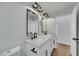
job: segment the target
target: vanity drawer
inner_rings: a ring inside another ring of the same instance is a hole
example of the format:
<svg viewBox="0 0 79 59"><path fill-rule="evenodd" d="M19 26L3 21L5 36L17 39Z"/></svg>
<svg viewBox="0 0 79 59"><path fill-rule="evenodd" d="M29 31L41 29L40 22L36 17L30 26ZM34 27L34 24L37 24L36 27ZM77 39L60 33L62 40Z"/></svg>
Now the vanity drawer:
<svg viewBox="0 0 79 59"><path fill-rule="evenodd" d="M40 54L39 48L30 44L26 44L26 48L25 46L26 51L26 55L29 56L39 56Z"/></svg>

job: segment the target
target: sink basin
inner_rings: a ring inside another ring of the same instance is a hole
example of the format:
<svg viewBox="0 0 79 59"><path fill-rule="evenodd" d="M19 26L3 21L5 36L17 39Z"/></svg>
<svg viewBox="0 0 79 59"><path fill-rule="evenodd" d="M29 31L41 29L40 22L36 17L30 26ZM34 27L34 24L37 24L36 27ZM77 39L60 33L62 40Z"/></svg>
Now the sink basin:
<svg viewBox="0 0 79 59"><path fill-rule="evenodd" d="M41 46L42 44L48 40L49 40L49 38L53 36L49 35L39 35L36 39L30 40L27 39L26 42L27 43L37 46Z"/></svg>
<svg viewBox="0 0 79 59"><path fill-rule="evenodd" d="M38 43L42 42L43 39L40 39L37 41Z"/></svg>

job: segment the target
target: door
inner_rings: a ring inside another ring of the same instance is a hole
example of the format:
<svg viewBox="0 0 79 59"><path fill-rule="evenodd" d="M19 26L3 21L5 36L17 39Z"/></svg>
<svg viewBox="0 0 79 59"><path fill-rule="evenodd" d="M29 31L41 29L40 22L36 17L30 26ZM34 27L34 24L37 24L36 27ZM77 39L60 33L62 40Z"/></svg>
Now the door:
<svg viewBox="0 0 79 59"><path fill-rule="evenodd" d="M77 14L77 33L76 31L77 35L76 41L77 47L77 56L79 56L79 9L78 7Z"/></svg>
<svg viewBox="0 0 79 59"><path fill-rule="evenodd" d="M79 55L78 50L79 49L78 46L79 46L78 41L78 27L79 29L78 22L78 16L77 18L78 15L77 10L77 6L73 9L72 13L71 26L71 52L72 56L75 56Z"/></svg>

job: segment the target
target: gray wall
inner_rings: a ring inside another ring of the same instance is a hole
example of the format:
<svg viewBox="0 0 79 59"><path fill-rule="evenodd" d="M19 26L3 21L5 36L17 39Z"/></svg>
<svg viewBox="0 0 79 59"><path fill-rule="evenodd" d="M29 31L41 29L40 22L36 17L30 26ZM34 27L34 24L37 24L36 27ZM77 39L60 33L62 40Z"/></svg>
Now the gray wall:
<svg viewBox="0 0 79 59"><path fill-rule="evenodd" d="M26 12L26 8L25 7L18 4L15 4L11 3L13 4L9 3L0 3L0 51L2 51L15 45L20 43L24 40L23 37L25 36L26 30L26 26L25 28L26 24L25 26L26 21L25 23L26 18L25 14Z"/></svg>
<svg viewBox="0 0 79 59"><path fill-rule="evenodd" d="M58 34L58 42L65 43L66 44L70 44L71 42L71 35L70 37L71 32L71 28L70 24L71 20L72 20L71 15L67 15L59 17L56 18L57 24L58 30L57 28Z"/></svg>

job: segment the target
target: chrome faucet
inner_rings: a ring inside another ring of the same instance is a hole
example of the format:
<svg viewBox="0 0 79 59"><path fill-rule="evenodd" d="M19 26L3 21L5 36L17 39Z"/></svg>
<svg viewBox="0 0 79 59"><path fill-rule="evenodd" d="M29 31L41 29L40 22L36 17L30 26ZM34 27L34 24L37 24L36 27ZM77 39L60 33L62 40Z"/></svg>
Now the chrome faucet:
<svg viewBox="0 0 79 59"><path fill-rule="evenodd" d="M34 36L34 39L37 38L37 33L35 32L33 36Z"/></svg>
<svg viewBox="0 0 79 59"><path fill-rule="evenodd" d="M34 35L31 31L29 34L30 39L32 40L36 38L37 38L37 33L35 31Z"/></svg>

